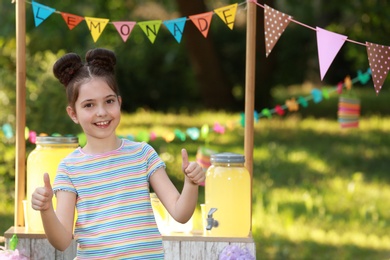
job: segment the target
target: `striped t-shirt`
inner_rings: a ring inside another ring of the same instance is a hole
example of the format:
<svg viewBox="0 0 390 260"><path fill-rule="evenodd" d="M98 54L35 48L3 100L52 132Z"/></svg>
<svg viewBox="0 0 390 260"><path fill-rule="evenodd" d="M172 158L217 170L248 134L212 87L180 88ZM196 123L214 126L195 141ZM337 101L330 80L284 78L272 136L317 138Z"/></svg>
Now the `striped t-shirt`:
<svg viewBox="0 0 390 260"><path fill-rule="evenodd" d="M134 142L123 139L122 144L118 149L106 153L93 155L85 154L79 147L60 163L54 185L54 192L61 190L73 192L77 195L76 207L78 216L75 227L75 237L78 243L77 259L163 259L163 252L162 239L157 227L150 201L149 188L149 178L160 167L166 166L151 146L145 143Z"/></svg>

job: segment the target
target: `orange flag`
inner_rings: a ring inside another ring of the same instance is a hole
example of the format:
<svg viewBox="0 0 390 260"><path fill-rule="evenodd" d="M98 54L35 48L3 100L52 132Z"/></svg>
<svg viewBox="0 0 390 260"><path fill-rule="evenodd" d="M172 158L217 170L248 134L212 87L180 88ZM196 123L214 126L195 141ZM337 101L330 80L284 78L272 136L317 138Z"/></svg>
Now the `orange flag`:
<svg viewBox="0 0 390 260"><path fill-rule="evenodd" d="M189 18L203 35L206 39L210 28L211 21L213 13L214 12L206 12L208 13L204 13L196 15L189 16Z"/></svg>
<svg viewBox="0 0 390 260"><path fill-rule="evenodd" d="M82 21L84 20L84 17L79 16L72 14L61 12L61 14L69 29L71 30L75 27Z"/></svg>

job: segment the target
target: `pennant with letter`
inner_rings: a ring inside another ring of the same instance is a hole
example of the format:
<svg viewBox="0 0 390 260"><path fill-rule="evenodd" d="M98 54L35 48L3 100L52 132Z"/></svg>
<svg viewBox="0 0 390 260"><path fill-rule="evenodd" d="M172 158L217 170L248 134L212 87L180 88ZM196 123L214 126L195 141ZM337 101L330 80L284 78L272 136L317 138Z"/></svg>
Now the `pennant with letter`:
<svg viewBox="0 0 390 260"><path fill-rule="evenodd" d="M132 31L136 23L137 22L129 21L114 21L116 22L112 22L116 29L120 35L123 41L126 42Z"/></svg>
<svg viewBox="0 0 390 260"><path fill-rule="evenodd" d="M189 16L189 18L203 35L206 39L210 28L211 21L213 13L214 12L206 12L208 13L204 13L196 15Z"/></svg>
<svg viewBox="0 0 390 260"><path fill-rule="evenodd" d="M317 37L317 41L319 61L320 69L321 79L322 81L326 73L337 54L345 42L348 36L346 36L325 30L321 28L317 27L316 29Z"/></svg>
<svg viewBox="0 0 390 260"><path fill-rule="evenodd" d="M266 58L270 54L276 43L290 22L291 16L289 16L266 5L264 5L264 25L266 52Z"/></svg>
<svg viewBox="0 0 390 260"><path fill-rule="evenodd" d="M161 20L152 20L150 21L138 22L138 24L141 28L152 44L153 44L156 38L162 22Z"/></svg>
<svg viewBox="0 0 390 260"><path fill-rule="evenodd" d="M95 44L102 33L109 21L109 19L99 18L89 17L85 17L85 20L87 24L92 36Z"/></svg>
<svg viewBox="0 0 390 260"><path fill-rule="evenodd" d="M238 3L215 9L214 10L214 11L228 27L232 30L234 25L237 9Z"/></svg>
<svg viewBox="0 0 390 260"><path fill-rule="evenodd" d="M182 38L183 33L186 21L186 17L183 17L179 18L172 20L163 21L164 24L174 37L178 43L180 43Z"/></svg>
<svg viewBox="0 0 390 260"><path fill-rule="evenodd" d="M367 51L369 63L371 69L371 73L374 86L377 96L380 91L390 69L390 47L388 46L380 45L372 43L366 42L367 47Z"/></svg>
<svg viewBox="0 0 390 260"><path fill-rule="evenodd" d="M72 14L61 12L61 14L69 29L71 30L75 27L82 21L84 20L84 17L79 16Z"/></svg>
<svg viewBox="0 0 390 260"><path fill-rule="evenodd" d="M50 7L37 3L34 1L32 1L32 6L34 17L34 22L36 27L37 27L53 13L56 11L56 10Z"/></svg>

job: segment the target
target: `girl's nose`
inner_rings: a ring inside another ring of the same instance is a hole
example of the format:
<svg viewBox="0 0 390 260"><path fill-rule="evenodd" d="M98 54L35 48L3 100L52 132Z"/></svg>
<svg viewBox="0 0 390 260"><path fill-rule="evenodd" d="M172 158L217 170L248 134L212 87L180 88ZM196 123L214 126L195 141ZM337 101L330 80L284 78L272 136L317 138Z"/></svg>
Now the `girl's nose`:
<svg viewBox="0 0 390 260"><path fill-rule="evenodd" d="M98 117L102 117L106 115L107 113L105 108L103 107L105 106L99 106L97 110L97 115Z"/></svg>

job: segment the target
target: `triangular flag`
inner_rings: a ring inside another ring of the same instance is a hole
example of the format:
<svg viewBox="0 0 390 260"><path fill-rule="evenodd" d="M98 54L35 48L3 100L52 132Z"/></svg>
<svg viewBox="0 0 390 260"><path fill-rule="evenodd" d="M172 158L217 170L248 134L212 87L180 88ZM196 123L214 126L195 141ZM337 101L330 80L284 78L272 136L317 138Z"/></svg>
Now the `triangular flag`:
<svg viewBox="0 0 390 260"><path fill-rule="evenodd" d="M87 24L93 38L94 42L97 42L98 39L102 33L109 21L109 19L99 18L89 17L85 17L85 20Z"/></svg>
<svg viewBox="0 0 390 260"><path fill-rule="evenodd" d="M174 37L178 43L180 43L182 38L183 32L187 17L183 17L181 18L180 18L172 20L168 20L163 22L164 24Z"/></svg>
<svg viewBox="0 0 390 260"><path fill-rule="evenodd" d="M189 16L189 18L203 35L206 39L210 28L211 21L213 13L214 12L206 12L208 13L204 13L196 15Z"/></svg>
<svg viewBox="0 0 390 260"><path fill-rule="evenodd" d="M273 48L284 31L290 22L291 16L285 14L266 5L264 5L264 28L265 36L266 54L266 58L270 54Z"/></svg>
<svg viewBox="0 0 390 260"><path fill-rule="evenodd" d="M348 36L346 36L325 30L321 28L317 27L316 29L317 37L317 44L319 60L321 79L322 80L334 59L341 48L345 42Z"/></svg>
<svg viewBox="0 0 390 260"><path fill-rule="evenodd" d="M36 27L37 27L53 13L56 11L56 10L50 7L37 3L34 1L32 1L33 12L34 16L34 22Z"/></svg>
<svg viewBox="0 0 390 260"><path fill-rule="evenodd" d="M79 16L72 14L61 12L61 14L69 29L71 30L75 27L82 21L84 20L84 17Z"/></svg>
<svg viewBox="0 0 390 260"><path fill-rule="evenodd" d="M366 42L368 58L375 90L377 95L378 95L390 69L390 47L388 46L380 45L372 43Z"/></svg>
<svg viewBox="0 0 390 260"><path fill-rule="evenodd" d="M162 22L161 20L152 20L150 21L138 22L138 24L146 35L152 44L153 44L156 38Z"/></svg>
<svg viewBox="0 0 390 260"><path fill-rule="evenodd" d="M116 22L112 22L120 35L123 41L126 42L132 31L136 23L137 22L131 21L114 21Z"/></svg>
<svg viewBox="0 0 390 260"><path fill-rule="evenodd" d="M237 9L238 3L215 9L213 10L232 31L234 25Z"/></svg>

